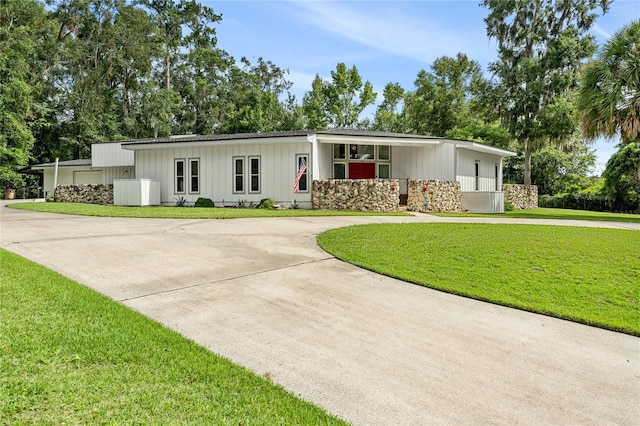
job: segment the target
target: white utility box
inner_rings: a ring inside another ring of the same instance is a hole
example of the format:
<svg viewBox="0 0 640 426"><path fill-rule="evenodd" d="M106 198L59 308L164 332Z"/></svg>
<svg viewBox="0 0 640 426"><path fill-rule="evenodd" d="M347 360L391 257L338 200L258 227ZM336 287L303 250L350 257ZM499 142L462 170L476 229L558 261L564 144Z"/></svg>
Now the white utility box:
<svg viewBox="0 0 640 426"><path fill-rule="evenodd" d="M161 204L160 187L160 181L153 179L117 179L113 181L114 197L114 205L123 206L153 206Z"/></svg>

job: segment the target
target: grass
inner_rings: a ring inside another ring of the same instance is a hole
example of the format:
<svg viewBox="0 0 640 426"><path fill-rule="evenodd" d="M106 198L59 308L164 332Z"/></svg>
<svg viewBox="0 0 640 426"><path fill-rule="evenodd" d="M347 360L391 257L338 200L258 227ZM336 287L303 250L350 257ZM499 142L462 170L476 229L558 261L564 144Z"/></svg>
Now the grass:
<svg viewBox="0 0 640 426"><path fill-rule="evenodd" d="M317 238L322 248L342 260L382 274L447 292L507 306L544 314L640 336L640 233L636 231L530 225L447 224L380 224L355 226L326 231Z"/></svg>
<svg viewBox="0 0 640 426"><path fill-rule="evenodd" d="M537 209L518 210L518 211L495 214L471 213L433 213L437 216L454 217L484 217L517 218L550 219L579 220L598 221L606 221L625 222L640 223L640 215L636 214L627 214L566 209L548 208L535 208Z"/></svg>
<svg viewBox="0 0 640 426"><path fill-rule="evenodd" d="M301 217L324 216L361 216L382 215L386 216L397 215L409 215L402 212L378 213L367 212L294 209L273 210L249 208L202 208L186 207L182 208L174 207L135 207L111 206L76 203L37 203L32 202L28 203L19 203L7 205L7 207L31 211L102 217L160 218L185 219L221 219L244 218L275 217Z"/></svg>
<svg viewBox="0 0 640 426"><path fill-rule="evenodd" d="M0 276L0 424L172 424L273 425L344 424L321 409L288 393L282 388L214 354L151 320L56 273L4 250L0 250Z"/></svg>

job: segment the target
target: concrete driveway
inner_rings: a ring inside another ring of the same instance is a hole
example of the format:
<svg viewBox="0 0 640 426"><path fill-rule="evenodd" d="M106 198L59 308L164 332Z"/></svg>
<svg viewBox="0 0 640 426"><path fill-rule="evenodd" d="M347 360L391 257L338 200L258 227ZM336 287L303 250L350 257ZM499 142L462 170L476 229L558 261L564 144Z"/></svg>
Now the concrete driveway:
<svg viewBox="0 0 640 426"><path fill-rule="evenodd" d="M192 220L95 218L26 212L1 207L1 247L42 264L92 288L160 322L204 346L261 375L355 425L466 424L640 424L640 338L454 296L384 277L341 262L316 247L315 236L326 229L353 224L379 222L452 221L423 215L416 217L359 217ZM588 225L635 228L637 224L592 224Z"/></svg>

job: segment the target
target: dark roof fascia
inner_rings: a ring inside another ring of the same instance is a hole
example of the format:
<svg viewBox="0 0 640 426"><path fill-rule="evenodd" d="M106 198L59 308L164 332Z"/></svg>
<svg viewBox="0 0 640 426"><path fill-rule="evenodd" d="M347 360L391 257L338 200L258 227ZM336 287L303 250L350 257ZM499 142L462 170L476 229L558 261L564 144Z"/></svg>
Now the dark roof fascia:
<svg viewBox="0 0 640 426"><path fill-rule="evenodd" d="M76 159L78 160L58 161L58 167L86 167L86 166L90 167L92 164L92 159ZM38 168L51 168L55 167L55 162L50 162L52 163L47 163L37 164L30 166L31 169Z"/></svg>
<svg viewBox="0 0 640 426"><path fill-rule="evenodd" d="M254 139L265 138L294 137L307 136L314 132L304 131L280 131L278 132L239 133L233 134L220 134L198 135L191 135L167 137L151 139L145 139L122 141L122 145L131 146L139 145L162 144L205 142Z"/></svg>

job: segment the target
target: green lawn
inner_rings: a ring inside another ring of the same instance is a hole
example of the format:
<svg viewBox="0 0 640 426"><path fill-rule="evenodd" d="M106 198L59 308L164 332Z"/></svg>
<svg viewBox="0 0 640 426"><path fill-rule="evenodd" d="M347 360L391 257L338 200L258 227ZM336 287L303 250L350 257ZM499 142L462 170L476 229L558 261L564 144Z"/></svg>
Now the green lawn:
<svg viewBox="0 0 640 426"><path fill-rule="evenodd" d="M530 311L541 313L640 336L640 232L622 230L531 225L445 224L379 224L355 226L327 231L317 238L321 247L338 258L376 272L443 291Z"/></svg>
<svg viewBox="0 0 640 426"><path fill-rule="evenodd" d="M596 221L607 221L640 223L640 215L636 214L626 214L578 210L547 208L537 208L497 214L467 213L433 213L437 216L456 217L491 217L549 219L583 220Z"/></svg>
<svg viewBox="0 0 640 426"><path fill-rule="evenodd" d="M320 409L291 395L281 388L220 357L141 315L45 268L0 249L0 424L173 424L248 425L278 425L345 424Z"/></svg>
<svg viewBox="0 0 640 426"><path fill-rule="evenodd" d="M110 206L76 203L55 203L32 202L28 203L19 203L7 205L7 207L32 211L90 216L111 217L158 218L189 219L222 219L268 217L298 217L321 216L348 216L381 215L387 216L394 215L409 215L403 212L385 213L376 213L352 211L341 211L294 209L273 210L249 208L203 208L185 207L181 208L175 207L134 207Z"/></svg>

